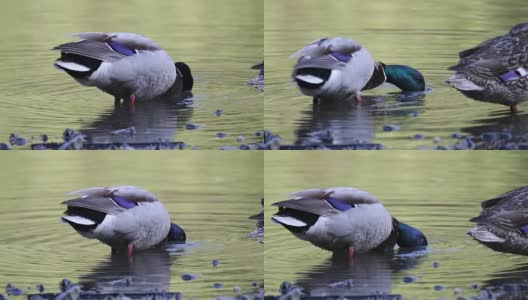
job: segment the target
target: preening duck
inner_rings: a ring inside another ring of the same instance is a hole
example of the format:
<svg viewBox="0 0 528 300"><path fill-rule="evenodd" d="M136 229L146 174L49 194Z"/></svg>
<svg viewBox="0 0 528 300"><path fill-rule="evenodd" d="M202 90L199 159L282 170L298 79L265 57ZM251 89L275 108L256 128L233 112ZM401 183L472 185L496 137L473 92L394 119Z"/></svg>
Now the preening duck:
<svg viewBox="0 0 528 300"><path fill-rule="evenodd" d="M383 83L388 82L395 85L403 91L425 91L425 81L423 75L415 69L402 65L387 65L383 63L374 61L367 49L352 39L337 37L333 38L322 38L311 43L291 56L298 59L292 74L292 78L302 93L318 99L325 98L341 98L345 99L353 96L357 103L361 102L361 91L375 88Z"/></svg>
<svg viewBox="0 0 528 300"><path fill-rule="evenodd" d="M68 206L61 220L70 225L83 237L97 239L111 247L113 253L127 252L130 257L133 251L145 250L159 245L166 241L184 242L187 238L182 228L175 224L171 224L169 215L166 209L152 193L134 186L114 186L112 187L95 187L72 192L67 195L78 195L78 198L65 201L61 204Z"/></svg>
<svg viewBox="0 0 528 300"><path fill-rule="evenodd" d="M279 207L279 211L271 217L273 221L282 225L295 236L300 239L308 241L321 248L336 253L348 253L349 257L356 253L363 253L379 250L383 251L390 250L397 244L402 248L414 248L427 246L427 240L424 234L412 227L393 218L381 203L372 195L367 192L351 187L335 187L324 189L308 189L291 194L291 199L272 204Z"/></svg>
<svg viewBox="0 0 528 300"><path fill-rule="evenodd" d="M524 255L528 255L528 186L518 188L481 203L482 210L479 216L470 219L471 222L475 222L477 225L466 233L484 245L496 251Z"/></svg>
<svg viewBox="0 0 528 300"><path fill-rule="evenodd" d="M82 85L89 86L94 86L114 96L116 103L123 99L130 102L132 109L136 99L148 100L160 97L177 97L184 91L190 91L193 86L193 79L189 66L181 62L174 63L170 56L156 43L149 39L140 35L132 33L118 33L87 32L74 34L74 36L81 40L56 46L53 50L61 51L61 57L55 61L54 66L66 72Z"/></svg>
<svg viewBox="0 0 528 300"><path fill-rule="evenodd" d="M448 68L456 73L449 77L446 83L458 90L466 96L479 101L494 103L509 106L512 113L518 113L517 103L528 101L528 23L515 25L506 35L496 37L486 41L474 47L460 52L459 56L460 60L457 64Z"/></svg>

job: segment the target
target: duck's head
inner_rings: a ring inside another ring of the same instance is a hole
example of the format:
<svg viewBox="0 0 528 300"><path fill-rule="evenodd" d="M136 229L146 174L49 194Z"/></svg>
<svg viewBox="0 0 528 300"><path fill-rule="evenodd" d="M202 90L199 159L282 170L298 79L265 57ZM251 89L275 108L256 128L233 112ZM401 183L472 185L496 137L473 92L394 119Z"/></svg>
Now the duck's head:
<svg viewBox="0 0 528 300"><path fill-rule="evenodd" d="M428 245L427 239L423 233L417 229L407 224L398 221L398 230L399 234L397 243L399 247L404 248L417 248L424 247Z"/></svg>
<svg viewBox="0 0 528 300"><path fill-rule="evenodd" d="M186 235L184 230L179 226L177 224L171 223L170 229L168 234L167 239L168 242L185 243L186 239Z"/></svg>
<svg viewBox="0 0 528 300"><path fill-rule="evenodd" d="M417 70L411 67L403 65L388 65L382 64L387 78L386 81L396 86L405 92L425 91L425 80L423 75Z"/></svg>
<svg viewBox="0 0 528 300"><path fill-rule="evenodd" d="M182 77L183 81L183 91L191 91L194 83L190 67L186 64L182 62L176 62L175 65L177 70Z"/></svg>

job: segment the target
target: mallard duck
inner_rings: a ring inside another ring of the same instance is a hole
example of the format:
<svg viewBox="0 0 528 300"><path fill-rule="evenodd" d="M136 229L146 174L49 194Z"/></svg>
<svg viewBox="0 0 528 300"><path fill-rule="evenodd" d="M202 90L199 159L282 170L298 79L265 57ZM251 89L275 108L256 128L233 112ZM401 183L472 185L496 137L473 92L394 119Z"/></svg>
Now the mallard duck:
<svg viewBox="0 0 528 300"><path fill-rule="evenodd" d="M466 233L484 245L496 251L524 255L528 255L528 186L518 188L481 203L482 211L478 216L469 220L478 224Z"/></svg>
<svg viewBox="0 0 528 300"><path fill-rule="evenodd" d="M490 39L472 48L459 52L460 61L455 65L448 68L456 74L449 77L446 83L458 90L466 96L479 101L495 103L509 106L512 113L518 112L517 104L528 100L528 23L515 25L507 34Z"/></svg>
<svg viewBox="0 0 528 300"><path fill-rule="evenodd" d="M401 65L386 65L380 62L375 62L368 50L354 40L340 37L322 38L311 43L291 56L298 59L292 74L292 78L303 94L317 98L347 98L354 96L357 103L361 102L361 91L374 88L385 82L392 83L403 91L425 91L425 81L423 75L418 71L410 67Z"/></svg>
<svg viewBox="0 0 528 300"><path fill-rule="evenodd" d="M411 248L427 246L427 239L420 231L404 223L398 222L375 197L367 192L351 187L335 187L324 189L310 189L292 193L293 199L283 201L272 204L279 207L279 211L271 217L273 221L282 225L298 238L308 241L321 248L338 254L346 251L350 257L355 253L364 253L376 250L392 250L396 243L403 248Z"/></svg>
<svg viewBox="0 0 528 300"><path fill-rule="evenodd" d="M152 193L134 186L114 186L110 187L97 187L84 189L68 193L68 195L78 195L78 198L61 202L68 207L60 220L70 225L83 237L97 239L111 247L114 254L126 251L130 257L133 251L139 251L154 247L166 240L182 242L186 239L185 233L182 228L175 224L171 224L169 215L166 209Z"/></svg>
<svg viewBox="0 0 528 300"><path fill-rule="evenodd" d="M61 57L55 61L54 66L66 72L81 84L87 86L94 86L114 96L117 104L121 99L130 101L132 108L136 99L147 100L162 97L178 97L182 91L190 91L193 86L193 79L189 66L181 62L174 63L171 58L158 44L147 38L133 33L118 33L86 32L73 34L81 40L56 46L53 50L61 51Z"/></svg>

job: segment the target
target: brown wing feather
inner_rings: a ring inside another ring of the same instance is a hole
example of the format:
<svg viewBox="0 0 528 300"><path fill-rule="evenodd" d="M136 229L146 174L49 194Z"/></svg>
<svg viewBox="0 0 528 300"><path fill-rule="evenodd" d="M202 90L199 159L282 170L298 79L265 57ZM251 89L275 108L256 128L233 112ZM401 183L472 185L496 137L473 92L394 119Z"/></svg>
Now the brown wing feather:
<svg viewBox="0 0 528 300"><path fill-rule="evenodd" d="M327 217L332 216L341 212L330 205L324 200L316 199L294 199L277 202L271 205L275 206L294 209L311 213L318 215Z"/></svg>
<svg viewBox="0 0 528 300"><path fill-rule="evenodd" d="M54 47L53 50L58 50L62 52L71 53L103 61L110 62L114 62L119 60L126 56L117 52L113 51L106 43L96 41L88 40L82 40L82 41L67 43Z"/></svg>
<svg viewBox="0 0 528 300"><path fill-rule="evenodd" d="M125 211L126 209L118 205L110 198L104 197L88 196L86 197L78 198L65 201L61 203L68 206L85 208L101 212L112 215L117 215Z"/></svg>

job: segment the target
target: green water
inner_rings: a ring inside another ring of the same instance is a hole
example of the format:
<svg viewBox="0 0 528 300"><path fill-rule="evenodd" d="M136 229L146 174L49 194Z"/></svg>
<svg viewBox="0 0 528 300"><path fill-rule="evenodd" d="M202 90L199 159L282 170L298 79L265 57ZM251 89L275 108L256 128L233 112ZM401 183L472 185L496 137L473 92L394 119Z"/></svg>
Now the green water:
<svg viewBox="0 0 528 300"><path fill-rule="evenodd" d="M78 129L102 141L113 138L111 131L134 126L138 135L131 142L155 141L159 139L183 141L204 149L215 149L222 145L236 145L236 138L241 135L249 142L257 141L252 133L263 128L263 93L245 84L258 72L249 68L263 59L263 0L227 0L222 2L206 0L160 1L81 1L43 0L37 4L27 0L17 1L7 0L0 3L0 26L5 29L0 32L3 47L0 51L0 108L4 117L0 118L0 142L6 142L10 132L16 132L28 138L45 132L55 141L66 128ZM66 74L51 67L60 54L50 50L54 46L74 40L69 35L73 33L87 31L133 32L147 36L161 45L175 61L184 61L191 67L195 81L192 102L185 105L150 104L139 106L134 114L114 108L113 97L95 88L81 86ZM184 130L187 123L199 124L201 129L192 131ZM227 137L223 139L216 138L216 132L226 133ZM218 108L225 113L219 118L214 114Z"/></svg>
<svg viewBox="0 0 528 300"><path fill-rule="evenodd" d="M112 292L148 291L155 288L173 292L182 292L186 297L209 298L220 295L233 295L232 288L238 285L244 293L253 290L252 282L263 283L263 245L246 237L255 227L255 221L247 218L261 210L263 173L261 153L231 153L203 151L176 157L171 153L148 152L144 153L121 152L43 153L27 152L7 153L0 156L0 185L2 192L0 199L0 286L4 287L9 281L21 288L33 287L37 284L43 284L48 292L58 292L58 283L63 278L82 283L84 287L97 287L99 291ZM86 187L110 185L137 185L154 193L167 208L173 222L185 229L189 244L178 251L137 253L132 264L125 259L111 259L109 247L97 241L83 238L69 226L58 221L65 207L59 204L68 198L64 193ZM126 278L132 278L132 286L128 288L111 283ZM184 281L179 277L185 273L198 274L198 280ZM224 283L224 289L212 289L212 283ZM211 263L215 259L221 263L214 268Z"/></svg>
<svg viewBox="0 0 528 300"><path fill-rule="evenodd" d="M371 295L378 291L402 295L411 299L435 299L439 297L453 298L454 288L461 288L463 296L475 295L470 284L489 285L507 282L511 283L524 281L528 272L525 257L495 252L477 243L464 234L473 226L468 219L480 213L480 202L526 184L525 169L528 159L523 153L515 152L500 153L495 151L464 153L460 152L442 153L398 151L385 155L368 152L304 152L265 153L265 212L267 221L278 209L269 205L275 202L288 199L287 194L298 190L339 186L352 186L369 192L377 197L394 217L419 229L427 236L429 243L428 250L410 255L357 258L348 265L341 263L333 264L330 260L331 254L295 237L281 226L270 221L265 223L266 241L264 275L267 293L276 295L279 284L285 280L297 283L314 295L356 294ZM351 289L331 289L330 285L350 279L354 282ZM416 276L417 282L404 284L402 279L406 276ZM444 285L444 290L440 292L433 291L433 285ZM440 267L433 268L434 261L440 263Z"/></svg>
<svg viewBox="0 0 528 300"><path fill-rule="evenodd" d="M455 143L450 138L451 133L458 133L478 135L484 131L499 131L507 129L515 133L525 133L528 122L527 105L521 105L522 113L516 117L511 117L506 106L478 102L467 98L455 90L442 84L451 73L447 68L457 62L457 53L492 37L506 33L514 24L525 22L528 8L522 0L497 1L493 0L444 1L394 0L373 1L366 3L362 1L336 0L330 5L324 1L308 0L301 3L294 0L270 0L265 2L265 44L266 78L265 128L282 136L284 144L303 143L307 138L307 133L330 129L334 137L334 144L349 144L358 141L369 141L383 144L386 149L415 149L422 146L433 147L433 137L440 137L443 145ZM398 92L396 88L380 88L364 93L364 103L359 108L354 105L331 107L313 110L311 98L301 94L291 80L290 76L295 60L288 57L313 40L330 36L341 36L354 39L367 48L374 58L387 64L402 64L411 66L421 71L425 77L427 85L432 91L415 99L401 99L389 93ZM400 125L400 130L395 132L383 132L382 127L386 124ZM417 133L425 135L425 140L413 140L412 136ZM418 113L417 117L409 116Z"/></svg>

